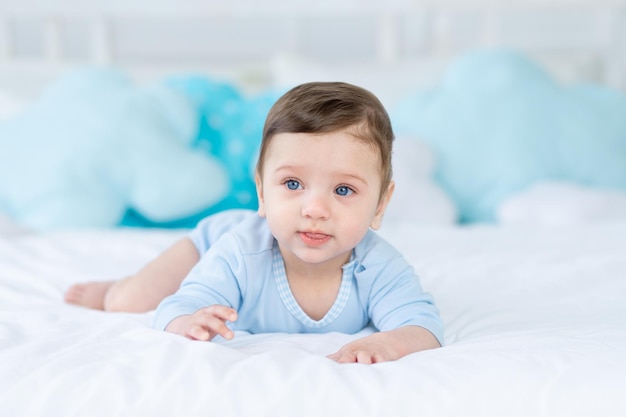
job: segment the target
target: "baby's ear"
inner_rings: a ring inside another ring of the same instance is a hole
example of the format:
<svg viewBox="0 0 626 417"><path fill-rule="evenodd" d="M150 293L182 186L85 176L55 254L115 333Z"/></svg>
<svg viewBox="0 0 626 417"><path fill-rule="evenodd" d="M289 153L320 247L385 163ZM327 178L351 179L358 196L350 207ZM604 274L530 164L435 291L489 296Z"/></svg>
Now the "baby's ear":
<svg viewBox="0 0 626 417"><path fill-rule="evenodd" d="M260 217L265 217L266 215L266 210L265 210L263 194L262 181L258 173L256 173L255 176L255 180L256 188L258 203L258 207L257 211Z"/></svg>
<svg viewBox="0 0 626 417"><path fill-rule="evenodd" d="M393 194L395 187L395 182L391 180L386 190L383 194L378 205L376 212L370 224L370 226L373 230L377 230L381 227L384 214Z"/></svg>

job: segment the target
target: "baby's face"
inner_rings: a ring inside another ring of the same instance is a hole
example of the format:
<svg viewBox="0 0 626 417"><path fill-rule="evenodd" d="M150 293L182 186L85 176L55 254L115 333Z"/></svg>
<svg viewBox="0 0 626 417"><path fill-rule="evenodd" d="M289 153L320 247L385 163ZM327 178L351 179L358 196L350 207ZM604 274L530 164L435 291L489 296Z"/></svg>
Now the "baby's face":
<svg viewBox="0 0 626 417"><path fill-rule="evenodd" d="M280 133L273 138L267 150L262 177L257 179L259 198L259 214L266 217L270 228L278 243L286 262L291 261L318 264L329 262L343 264L349 259L351 251L360 241L370 227L375 229L379 227L390 192L380 200L381 181L380 158L378 150L345 131L324 134Z"/></svg>

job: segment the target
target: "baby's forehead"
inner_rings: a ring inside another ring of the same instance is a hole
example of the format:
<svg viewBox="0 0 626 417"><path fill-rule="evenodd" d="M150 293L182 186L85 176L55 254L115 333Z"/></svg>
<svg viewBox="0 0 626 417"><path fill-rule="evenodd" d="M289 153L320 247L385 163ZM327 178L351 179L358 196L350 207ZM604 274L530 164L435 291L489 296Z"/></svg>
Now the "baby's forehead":
<svg viewBox="0 0 626 417"><path fill-rule="evenodd" d="M355 144L359 147L361 146L365 149L373 151L380 156L381 150L379 143L367 136L362 135L352 130L344 129L337 130L324 132L285 132L276 134L268 144L269 149L275 146L279 147L290 141L297 142L300 137L302 139L311 138L321 141L332 141L336 142L349 141Z"/></svg>
<svg viewBox="0 0 626 417"><path fill-rule="evenodd" d="M379 175L384 179L385 175L380 151L369 141L345 131L337 132L311 133L282 133L275 136L267 149L264 166L274 172L286 169L299 171L312 169L325 171L331 173L354 171L360 175L369 170L371 174Z"/></svg>

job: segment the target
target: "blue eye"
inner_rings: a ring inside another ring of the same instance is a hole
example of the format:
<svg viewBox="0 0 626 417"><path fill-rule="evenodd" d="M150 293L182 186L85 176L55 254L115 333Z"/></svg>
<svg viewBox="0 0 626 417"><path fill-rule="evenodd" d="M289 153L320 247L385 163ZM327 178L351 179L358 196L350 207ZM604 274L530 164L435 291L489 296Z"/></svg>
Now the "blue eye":
<svg viewBox="0 0 626 417"><path fill-rule="evenodd" d="M347 196L353 193L354 191L350 188L347 186L340 186L335 189L336 194L337 194L341 196Z"/></svg>
<svg viewBox="0 0 626 417"><path fill-rule="evenodd" d="M290 179L292 180L287 180L285 183L288 189L292 190L296 190L300 188L300 183L296 180Z"/></svg>

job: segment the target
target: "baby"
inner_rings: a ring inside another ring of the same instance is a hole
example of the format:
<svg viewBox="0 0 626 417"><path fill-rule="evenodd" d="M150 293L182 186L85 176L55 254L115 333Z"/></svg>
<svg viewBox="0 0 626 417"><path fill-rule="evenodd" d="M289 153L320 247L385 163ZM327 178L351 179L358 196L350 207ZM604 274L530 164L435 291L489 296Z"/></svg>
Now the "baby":
<svg viewBox="0 0 626 417"><path fill-rule="evenodd" d="M67 302L114 311L145 311L156 308L155 327L196 340L210 340L219 335L229 340L234 337L234 329L250 332L324 333L329 332L356 333L371 324L379 331L346 344L328 357L339 362L375 363L397 359L414 352L439 347L443 337L443 326L431 296L423 291L412 268L398 252L373 231L380 227L385 210L394 190L391 168L393 133L389 117L379 100L370 92L349 83L305 83L290 90L277 101L267 116L255 176L259 206L258 211L233 210L217 214L204 220L187 236L177 242L136 274L118 282L77 284L66 293Z"/></svg>

